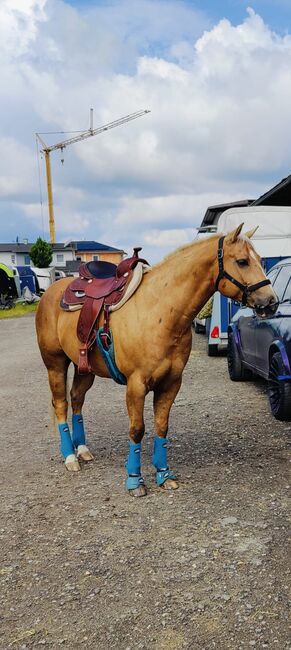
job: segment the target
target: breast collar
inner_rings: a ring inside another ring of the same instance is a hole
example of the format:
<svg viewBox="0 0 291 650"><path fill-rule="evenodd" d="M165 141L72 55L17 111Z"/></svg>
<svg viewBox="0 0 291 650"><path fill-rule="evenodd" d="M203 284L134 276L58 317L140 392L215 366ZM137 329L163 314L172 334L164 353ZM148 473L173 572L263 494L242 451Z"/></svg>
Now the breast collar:
<svg viewBox="0 0 291 650"><path fill-rule="evenodd" d="M224 268L223 259L224 255L223 248L223 243L225 238L224 236L219 239L218 246L218 264L219 272L216 281L215 286L215 290L217 292L220 281L224 278L231 282L233 284L237 286L242 292L242 297L241 301L243 305L247 305L247 299L251 293L256 291L264 286L271 284L270 280L266 279L262 281L252 285L245 285L241 283L230 275Z"/></svg>

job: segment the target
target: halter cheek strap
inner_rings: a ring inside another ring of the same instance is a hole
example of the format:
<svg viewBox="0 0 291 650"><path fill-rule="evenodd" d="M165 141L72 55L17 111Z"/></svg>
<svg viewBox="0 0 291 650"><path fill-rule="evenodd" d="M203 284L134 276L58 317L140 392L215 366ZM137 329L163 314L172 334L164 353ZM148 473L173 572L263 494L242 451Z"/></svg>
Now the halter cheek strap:
<svg viewBox="0 0 291 650"><path fill-rule="evenodd" d="M215 291L217 291L220 281L224 278L226 279L239 288L242 292L242 299L241 301L243 305L247 305L247 299L250 294L258 289L271 283L269 279L266 279L262 281L252 285L245 285L240 282L234 278L224 269L223 258L224 255L223 250L223 243L225 238L224 236L219 239L218 246L218 270L219 270L215 285Z"/></svg>

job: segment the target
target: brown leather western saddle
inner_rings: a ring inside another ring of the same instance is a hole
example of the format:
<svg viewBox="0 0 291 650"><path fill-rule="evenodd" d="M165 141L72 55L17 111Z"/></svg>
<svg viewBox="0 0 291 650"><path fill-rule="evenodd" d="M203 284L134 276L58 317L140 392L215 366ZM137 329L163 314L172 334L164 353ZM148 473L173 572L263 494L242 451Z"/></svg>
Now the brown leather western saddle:
<svg viewBox="0 0 291 650"><path fill-rule="evenodd" d="M99 261L80 264L79 277L72 281L65 290L62 296L60 306L67 311L81 310L77 326L77 335L82 344L79 355L78 372L83 375L91 371L88 358L88 352L94 344L98 326L97 322L103 308L104 312L104 322L102 338L103 345L106 349L109 330L109 308L121 301L132 278L134 269L139 262L148 265L146 260L139 258L138 254L141 248L134 248L133 256L124 260L117 266L112 263Z"/></svg>

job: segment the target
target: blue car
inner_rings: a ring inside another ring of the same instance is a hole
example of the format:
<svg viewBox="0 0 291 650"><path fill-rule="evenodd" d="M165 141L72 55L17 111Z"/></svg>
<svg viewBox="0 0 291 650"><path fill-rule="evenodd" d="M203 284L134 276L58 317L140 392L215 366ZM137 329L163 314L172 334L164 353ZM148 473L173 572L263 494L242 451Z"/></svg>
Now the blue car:
<svg viewBox="0 0 291 650"><path fill-rule="evenodd" d="M278 297L279 303L277 312L270 317L263 318L256 315L254 311L247 307L241 307L233 317L228 329L228 349L227 354L229 375L232 381L244 381L259 376L268 381L268 395L272 413L278 420L291 420L291 258L286 258L278 263L269 271L268 276Z"/></svg>

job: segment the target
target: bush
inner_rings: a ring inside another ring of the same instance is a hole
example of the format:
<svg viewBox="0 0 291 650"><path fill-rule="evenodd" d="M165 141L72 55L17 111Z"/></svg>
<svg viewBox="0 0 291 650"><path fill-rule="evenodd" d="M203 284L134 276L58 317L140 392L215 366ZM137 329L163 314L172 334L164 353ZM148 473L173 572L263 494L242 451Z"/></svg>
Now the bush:
<svg viewBox="0 0 291 650"><path fill-rule="evenodd" d="M53 254L52 248L51 244L50 244L43 240L39 237L35 243L31 248L30 253L30 257L35 267L42 268L47 268L50 264L52 260Z"/></svg>

